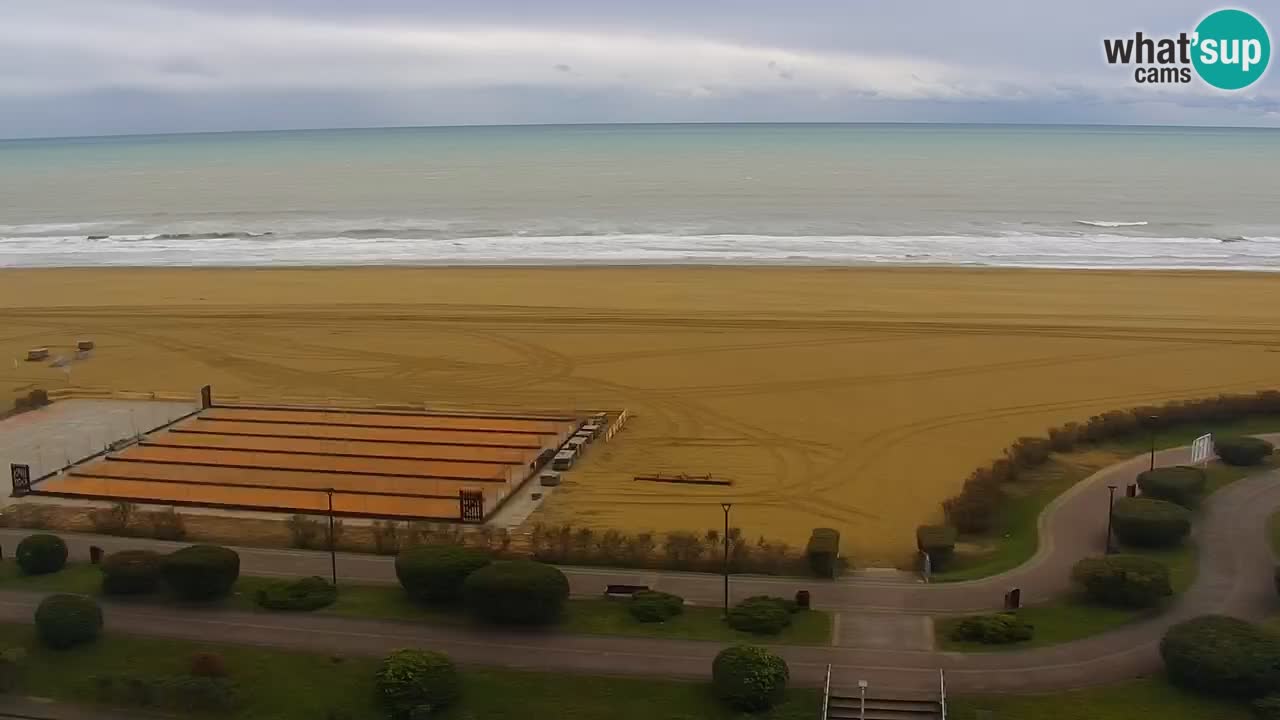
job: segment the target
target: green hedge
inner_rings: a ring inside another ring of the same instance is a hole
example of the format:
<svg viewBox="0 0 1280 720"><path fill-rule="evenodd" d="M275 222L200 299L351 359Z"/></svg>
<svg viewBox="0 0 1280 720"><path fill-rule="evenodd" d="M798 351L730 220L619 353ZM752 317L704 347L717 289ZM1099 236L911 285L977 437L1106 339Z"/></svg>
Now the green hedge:
<svg viewBox="0 0 1280 720"><path fill-rule="evenodd" d="M1231 436L1221 437L1215 436L1213 440L1215 452L1219 459L1226 464L1237 466L1254 466L1263 463L1274 451L1274 445L1264 439L1248 436Z"/></svg>
<svg viewBox="0 0 1280 720"><path fill-rule="evenodd" d="M1125 544L1146 547L1165 547L1177 545L1189 534L1191 527L1191 512L1183 506L1164 500L1145 498L1122 498L1113 503L1113 526L1116 534Z"/></svg>
<svg viewBox="0 0 1280 720"><path fill-rule="evenodd" d="M46 597L38 606L34 616L34 620L38 637L45 646L54 649L66 649L92 641L98 637L103 625L103 617L100 607L91 599L82 595L58 594Z"/></svg>
<svg viewBox="0 0 1280 720"><path fill-rule="evenodd" d="M399 553L395 562L396 573L400 583L413 601L424 603L452 603L461 599L463 583L469 575L490 563L491 559L485 552L456 545L425 545L410 548Z"/></svg>
<svg viewBox="0 0 1280 720"><path fill-rule="evenodd" d="M1165 500L1187 507L1194 507L1204 490L1207 478L1206 473L1200 468L1188 466L1172 466L1157 468L1140 473L1136 479L1144 497Z"/></svg>
<svg viewBox="0 0 1280 720"><path fill-rule="evenodd" d="M411 649L400 649L392 652L384 659L376 672L375 680L379 699L392 717L407 720L417 717L416 712L425 707L433 711L446 708L456 703L461 695L461 681L455 665L446 655L436 652Z"/></svg>
<svg viewBox="0 0 1280 720"><path fill-rule="evenodd" d="M973 616L960 619L951 629L949 636L952 640L960 642L972 642L984 644L1006 644L1030 640L1034 633L1034 626L1022 620L1014 613L997 613L988 615Z"/></svg>
<svg viewBox="0 0 1280 720"><path fill-rule="evenodd" d="M305 577L297 580L276 582L257 590L255 597L256 603L263 608L287 611L313 611L333 604L337 598L337 590L334 585L320 577Z"/></svg>
<svg viewBox="0 0 1280 720"><path fill-rule="evenodd" d="M106 557L99 566L102 573L102 590L104 594L145 594L155 592L160 585L163 560L158 553L146 550L128 550L114 553Z"/></svg>
<svg viewBox="0 0 1280 720"><path fill-rule="evenodd" d="M553 566L529 560L510 560L494 562L470 574L463 583L463 595L467 607L481 619L498 624L536 625L552 623L560 618L569 594L569 583L564 574Z"/></svg>
<svg viewBox="0 0 1280 720"><path fill-rule="evenodd" d="M1169 570L1164 564L1143 556L1129 555L1111 555L1082 559L1072 569L1072 579L1083 587L1089 598L1104 605L1139 608L1154 606L1172 594Z"/></svg>
<svg viewBox="0 0 1280 720"><path fill-rule="evenodd" d="M744 599L729 610L726 620L732 629L759 635L776 635L791 624L791 616L796 608L796 604L782 598L763 596L755 596Z"/></svg>
<svg viewBox="0 0 1280 720"><path fill-rule="evenodd" d="M816 576L826 578L834 578L837 571L837 563L839 555L840 535L837 530L830 528L814 528L806 547L806 556L811 570Z"/></svg>
<svg viewBox="0 0 1280 720"><path fill-rule="evenodd" d="M631 615L639 622L662 622L677 616L683 613L683 598L675 595L656 591L642 591L634 594L628 603L628 609Z"/></svg>
<svg viewBox="0 0 1280 720"><path fill-rule="evenodd" d="M953 556L957 537L957 530L953 527L945 525L924 525L917 528L917 539L918 549L929 556L932 571L938 571L944 568Z"/></svg>
<svg viewBox="0 0 1280 720"><path fill-rule="evenodd" d="M1201 692L1231 697L1254 698L1280 690L1280 638L1261 628L1245 621L1224 616L1207 615L1176 624L1168 630L1159 647L1169 679L1176 685Z"/></svg>
<svg viewBox="0 0 1280 720"><path fill-rule="evenodd" d="M40 533L28 536L19 543L16 549L15 559L23 573L29 575L39 575L57 572L64 567L68 556L68 550L64 541L56 535Z"/></svg>
<svg viewBox="0 0 1280 720"><path fill-rule="evenodd" d="M715 693L720 700L734 710L752 712L765 710L784 700L789 676L789 669L784 659L766 649L758 646L739 645L727 648L719 653L713 661L712 672L712 684Z"/></svg>
<svg viewBox="0 0 1280 720"><path fill-rule="evenodd" d="M1280 694L1272 694L1254 701L1252 705L1253 714L1257 720L1280 720Z"/></svg>
<svg viewBox="0 0 1280 720"><path fill-rule="evenodd" d="M213 545L194 545L175 551L163 559L162 576L166 584L177 596L185 600L199 601L216 599L228 595L239 575L240 559L237 553L227 548Z"/></svg>

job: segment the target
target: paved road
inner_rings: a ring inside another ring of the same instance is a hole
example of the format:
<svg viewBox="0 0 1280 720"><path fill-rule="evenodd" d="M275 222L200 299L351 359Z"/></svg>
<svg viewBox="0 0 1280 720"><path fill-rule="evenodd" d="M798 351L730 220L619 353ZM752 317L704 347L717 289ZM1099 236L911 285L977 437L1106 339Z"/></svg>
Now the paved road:
<svg viewBox="0 0 1280 720"><path fill-rule="evenodd" d="M1265 521L1280 504L1280 472L1272 471L1239 481L1208 499L1197 533L1201 569L1196 581L1171 610L1156 618L1094 637L1049 648L1007 653L961 654L916 650L839 647L777 647L788 660L797 684L819 685L827 662L832 664L834 684L847 687L864 678L883 688L935 689L938 668L946 669L949 688L964 692L1049 690L1094 685L1151 673L1159 668L1157 646L1165 628L1181 619L1212 612L1259 620L1275 612L1278 606L1272 581L1273 556L1265 539ZM406 644L441 649L464 663L596 673L705 678L718 643L452 628L325 616L193 610L111 603L105 606L110 629L140 634L376 656ZM1046 597L1066 587L1066 570L1077 558L1100 551L1105 525L1106 484L1123 484L1144 466L1140 459L1112 467L1083 482L1053 503L1042 518L1042 548L1031 562L1005 575L981 581L933 586L852 581L822 583L782 578L734 578L735 595L812 588L818 605L844 614L950 612L994 606L1006 586L1020 584L1030 598ZM595 594L606 582L637 579L699 600L715 602L721 582L716 576L568 568L575 593ZM310 552L242 549L244 573L286 575L327 574L327 555ZM344 554L339 565L342 577L354 581L393 582L390 559ZM0 619L27 621L40 595L35 593L0 591ZM97 536L68 537L77 553L93 542L107 548L170 545L153 541ZM1167 451L1160 462L1178 461L1180 451ZM22 532L0 531L6 545Z"/></svg>

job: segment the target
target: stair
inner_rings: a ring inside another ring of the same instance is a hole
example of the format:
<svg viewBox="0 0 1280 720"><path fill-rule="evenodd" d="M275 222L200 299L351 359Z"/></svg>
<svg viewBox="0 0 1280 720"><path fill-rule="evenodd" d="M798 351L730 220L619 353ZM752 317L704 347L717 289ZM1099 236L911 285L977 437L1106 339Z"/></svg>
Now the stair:
<svg viewBox="0 0 1280 720"><path fill-rule="evenodd" d="M942 716L941 704L937 697L924 693L919 694L901 693L870 692L865 699L865 715L860 714L864 709L859 696L848 692L838 693L833 690L828 702L827 720L941 720Z"/></svg>

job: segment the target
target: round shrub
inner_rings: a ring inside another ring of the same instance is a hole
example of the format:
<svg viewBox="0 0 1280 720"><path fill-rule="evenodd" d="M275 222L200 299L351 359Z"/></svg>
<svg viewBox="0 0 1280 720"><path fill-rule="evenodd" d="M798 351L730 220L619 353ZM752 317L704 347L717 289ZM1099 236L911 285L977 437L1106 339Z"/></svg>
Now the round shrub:
<svg viewBox="0 0 1280 720"><path fill-rule="evenodd" d="M529 560L511 560L494 562L470 574L463 583L463 594L467 606L481 618L494 623L531 625L544 624L558 620L569 594L569 583L564 574L553 566Z"/></svg>
<svg viewBox="0 0 1280 720"><path fill-rule="evenodd" d="M1249 436L1223 437L1214 436L1213 440L1215 452L1220 460L1227 464L1237 466L1252 466L1260 464L1273 454L1274 448L1273 444L1263 439Z"/></svg>
<svg viewBox="0 0 1280 720"><path fill-rule="evenodd" d="M321 577L308 577L292 581L276 582L259 589L256 594L255 599L258 605L266 609L291 611L312 611L334 604L337 598L337 588Z"/></svg>
<svg viewBox="0 0 1280 720"><path fill-rule="evenodd" d="M628 604L628 609L631 615L639 622L662 622L679 615L683 613L683 598L672 594L654 591L642 591L634 594Z"/></svg>
<svg viewBox="0 0 1280 720"><path fill-rule="evenodd" d="M162 576L166 584L179 598L195 601L216 599L228 595L239 575L240 559L236 552L224 547L212 545L193 545L176 551L165 557L162 563Z"/></svg>
<svg viewBox="0 0 1280 720"><path fill-rule="evenodd" d="M15 559L23 573L29 575L49 574L61 570L65 565L68 555L67 545L60 537L50 534L34 534L23 539L17 546Z"/></svg>
<svg viewBox="0 0 1280 720"><path fill-rule="evenodd" d="M762 647L743 645L728 647L719 653L713 662L712 673L713 688L718 698L735 710L753 712L768 709L784 698L790 670L782 658Z"/></svg>
<svg viewBox="0 0 1280 720"><path fill-rule="evenodd" d="M1165 547L1179 544L1191 530L1191 512L1180 505L1164 500L1144 498L1121 498L1114 503L1112 511L1114 531L1121 541L1130 545L1146 547Z"/></svg>
<svg viewBox="0 0 1280 720"><path fill-rule="evenodd" d="M451 603L460 599L463 583L470 574L492 562L489 556L479 550L453 545L428 545L406 549L397 555L395 563L396 573L400 583L413 601L427 603Z"/></svg>
<svg viewBox="0 0 1280 720"><path fill-rule="evenodd" d="M1224 616L1206 615L1174 625L1168 630L1159 647L1170 680L1181 687L1218 695L1246 698L1262 696L1280 687L1280 638L1248 622Z"/></svg>
<svg viewBox="0 0 1280 720"><path fill-rule="evenodd" d="M1082 586L1091 600L1110 606L1133 608L1151 607L1172 594L1169 571L1164 564L1146 557L1130 555L1113 555L1082 559L1072 568L1072 579Z"/></svg>
<svg viewBox="0 0 1280 720"><path fill-rule="evenodd" d="M1141 473L1137 476L1137 482L1145 497L1170 501L1186 507L1194 506L1205 487L1206 475L1202 469L1189 466L1158 467Z"/></svg>
<svg viewBox="0 0 1280 720"><path fill-rule="evenodd" d="M727 622L733 629L759 635L776 635L791 624L791 610L788 603L782 599L763 596L746 598L728 611Z"/></svg>
<svg viewBox="0 0 1280 720"><path fill-rule="evenodd" d="M100 634L103 624L103 616L100 608L92 599L81 595L60 594L47 597L38 606L34 616L37 633L42 643L49 648L64 649L92 641Z"/></svg>
<svg viewBox="0 0 1280 720"><path fill-rule="evenodd" d="M414 713L425 707L433 710L445 708L456 702L461 693L461 684L455 664L443 653L410 649L400 649L392 652L383 660L375 675L376 686L380 700L392 717L406 720L419 716Z"/></svg>
<svg viewBox="0 0 1280 720"><path fill-rule="evenodd" d="M1031 624L1021 620L1015 613L999 613L987 615L973 616L960 619L952 628L949 634L950 639L961 642L974 642L984 644L1006 644L1030 640L1034 633L1034 628Z"/></svg>
<svg viewBox="0 0 1280 720"><path fill-rule="evenodd" d="M100 568L103 574L102 591L106 594L142 594L154 592L160 586L163 558L157 553L145 550L130 550L111 554L102 561Z"/></svg>

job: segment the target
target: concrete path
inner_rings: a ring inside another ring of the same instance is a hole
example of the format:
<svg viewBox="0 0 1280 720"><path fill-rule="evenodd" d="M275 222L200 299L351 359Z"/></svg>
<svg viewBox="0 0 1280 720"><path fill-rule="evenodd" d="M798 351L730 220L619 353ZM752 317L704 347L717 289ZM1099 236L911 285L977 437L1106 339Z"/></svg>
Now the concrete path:
<svg viewBox="0 0 1280 720"><path fill-rule="evenodd" d="M1058 498L1041 518L1041 549L1029 563L1001 576L964 583L929 585L858 581L817 582L799 579L734 577L732 587L734 597L763 593L785 594L801 588L811 589L817 606L839 612L841 628L834 647L776 647L789 661L796 684L820 685L826 663L832 663L835 686L851 686L863 678L884 689L934 689L939 668L946 669L949 688L961 692L1038 691L1088 686L1149 674L1159 669L1158 643L1168 625L1196 615L1219 612L1259 621L1279 609L1272 579L1274 560L1264 534L1267 517L1280 506L1280 470L1242 479L1212 496L1206 503L1197 533L1201 569L1194 584L1167 613L1105 634L1049 648L1007 653L959 654L912 648L911 632L900 630L922 614L994 608L1007 587L1019 585L1029 600L1045 599L1067 588L1067 571L1077 558L1102 552L1106 517L1106 484L1123 485L1146 466L1142 458L1103 470ZM718 643L465 629L323 616L188 610L109 603L105 607L110 630L148 635L377 656L399 646L423 646L445 651L462 663L564 671L705 678ZM595 595L609 582L638 580L707 604L719 603L721 578L699 574L566 568L575 594ZM287 576L328 574L328 556L322 553L241 548L243 573ZM390 558L343 554L338 562L341 578L363 582L394 582ZM28 621L40 594L0 591L0 620ZM100 536L66 536L77 554L93 543L110 549L151 546L161 549L178 544ZM896 649L855 647L857 632L884 636L871 645L897 645ZM1162 452L1157 460L1163 464L1178 462L1184 450ZM4 530L0 535L7 547L26 531ZM875 616L883 614L887 624L875 629Z"/></svg>

